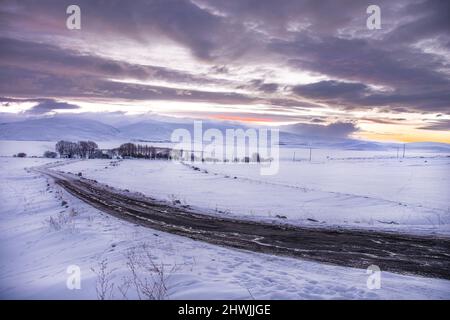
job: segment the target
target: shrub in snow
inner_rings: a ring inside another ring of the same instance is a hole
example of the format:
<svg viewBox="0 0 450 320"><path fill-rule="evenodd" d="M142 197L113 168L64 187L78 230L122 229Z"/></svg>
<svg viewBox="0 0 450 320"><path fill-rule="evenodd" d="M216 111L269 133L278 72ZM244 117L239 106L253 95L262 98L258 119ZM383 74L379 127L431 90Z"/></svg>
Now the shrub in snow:
<svg viewBox="0 0 450 320"><path fill-rule="evenodd" d="M21 152L17 154L17 157L23 158L27 156L26 153Z"/></svg>
<svg viewBox="0 0 450 320"><path fill-rule="evenodd" d="M178 199L177 198L174 194L170 194L172 195L169 195L169 198L173 205L177 205L181 204L181 201Z"/></svg>
<svg viewBox="0 0 450 320"><path fill-rule="evenodd" d="M176 272L178 267L174 265L170 268L168 270L163 262L157 263L149 251L148 245L144 243L141 246L140 250L136 250L136 248L129 249L127 256L127 265L132 276L128 280L130 285L133 286L139 299L154 300L163 300L168 298L168 279Z"/></svg>
<svg viewBox="0 0 450 320"><path fill-rule="evenodd" d="M122 299L157 300L168 299L168 279L177 271L178 267L174 265L170 268L166 268L167 264L162 263L157 263L149 251L148 245L145 243L137 247L128 249L126 256L126 263L128 274L119 281L114 273L115 269L109 268L107 258L98 263L98 268L90 268L97 276L96 287L97 297L99 300L116 299L115 294L120 293Z"/></svg>
<svg viewBox="0 0 450 320"><path fill-rule="evenodd" d="M108 270L107 259L103 259L99 264L98 270L91 268L92 271L97 275L96 290L97 296L99 300L113 299L114 284L113 280L114 276L112 274L112 270Z"/></svg>
<svg viewBox="0 0 450 320"><path fill-rule="evenodd" d="M51 230L58 231L62 229L64 228L62 227L68 227L73 229L74 225L72 222L73 222L73 216L74 215L70 214L67 215L62 212L54 216L52 216L46 220Z"/></svg>
<svg viewBox="0 0 450 320"><path fill-rule="evenodd" d="M56 158L57 154L56 152L49 151L45 151L43 156L46 158Z"/></svg>
<svg viewBox="0 0 450 320"><path fill-rule="evenodd" d="M91 159L112 159L112 156L108 154L103 153L101 150L96 150L88 157Z"/></svg>

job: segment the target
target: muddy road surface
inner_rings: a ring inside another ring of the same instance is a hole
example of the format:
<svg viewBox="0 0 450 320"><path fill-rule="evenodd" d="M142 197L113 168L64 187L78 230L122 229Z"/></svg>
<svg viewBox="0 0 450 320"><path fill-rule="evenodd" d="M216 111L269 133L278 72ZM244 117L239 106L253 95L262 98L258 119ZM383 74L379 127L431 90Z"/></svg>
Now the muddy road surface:
<svg viewBox="0 0 450 320"><path fill-rule="evenodd" d="M66 173L45 169L34 169L54 179L57 184L76 197L104 212L128 221L154 229L218 245L270 254L286 256L347 267L366 268L371 265L377 265L383 271L418 275L437 278L450 279L450 238L442 236L423 236L374 231L299 227L218 217L197 212L186 206L178 206L121 190L115 189L92 180L82 178Z"/></svg>

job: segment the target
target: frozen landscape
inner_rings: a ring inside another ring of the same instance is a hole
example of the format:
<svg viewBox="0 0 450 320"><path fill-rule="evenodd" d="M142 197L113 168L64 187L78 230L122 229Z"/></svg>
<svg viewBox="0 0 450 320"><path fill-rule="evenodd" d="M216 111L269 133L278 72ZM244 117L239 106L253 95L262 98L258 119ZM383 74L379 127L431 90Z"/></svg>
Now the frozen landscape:
<svg viewBox="0 0 450 320"><path fill-rule="evenodd" d="M0 0L0 300L152 300L150 313L196 319L203 316L276 317L282 312L304 315L304 304L294 300L450 300L450 65L449 0L342 1L330 0L170 0L98 1ZM421 307L415 303L401 307L403 313ZM339 308L319 308L313 303L313 314ZM355 313L346 303L344 314ZM287 303L270 300L292 300Z"/></svg>
<svg viewBox="0 0 450 320"><path fill-rule="evenodd" d="M279 174L271 176L260 176L257 164L228 164L129 159L125 160L75 160L32 158L14 158L6 155L16 148L41 154L51 146L50 142L24 142L20 144L2 140L1 176L1 298L99 299L99 274L104 271L107 284L102 297L116 299L150 298L132 286L130 260L142 261L137 272L142 282L163 283L165 288L157 299L414 299L450 299L450 280L399 274L383 271L381 289L368 290L366 270L226 248L147 228L113 217L90 206L68 193L49 178L30 169L48 163L57 163L53 170L75 173L114 187L144 194L157 199L189 206L205 214L273 223L325 228L364 229L415 234L449 236L449 157L441 153L416 155L400 159L377 152L315 150L313 161L307 161L308 150L295 148L298 159L294 163L290 156L294 149L282 148ZM68 277L67 268L72 265L79 266L81 271L81 290L69 290L66 285ZM145 268L145 264L161 266L162 274Z"/></svg>
<svg viewBox="0 0 450 320"><path fill-rule="evenodd" d="M351 159L310 162L306 161L300 162L284 161L280 163L280 172L272 176L261 176L258 165L252 164L194 163L187 162L183 164L173 161L161 161L127 160L115 162L115 166L109 166L109 161L99 160L77 162L65 166L59 169L75 173L82 172L83 176L104 182L114 187L136 191L169 201L175 200L210 211L213 214L224 214L250 219L273 220L280 216L286 217L282 221L293 224L332 225L355 227L392 229L398 231L450 234L449 194L447 187L450 183L448 172L450 164L449 158L443 157L430 158L392 159Z"/></svg>

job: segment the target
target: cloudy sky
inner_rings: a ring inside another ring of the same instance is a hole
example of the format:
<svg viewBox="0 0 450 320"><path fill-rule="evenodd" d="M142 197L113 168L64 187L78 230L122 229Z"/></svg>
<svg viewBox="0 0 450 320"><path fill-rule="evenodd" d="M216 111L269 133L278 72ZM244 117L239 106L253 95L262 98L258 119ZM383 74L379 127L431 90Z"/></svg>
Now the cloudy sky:
<svg viewBox="0 0 450 320"><path fill-rule="evenodd" d="M1 0L0 6L0 116L15 115L25 118L57 113L94 113L154 114L202 119L230 120L258 124L274 125L299 123L309 128L344 128L345 135L364 139L394 141L450 141L450 0L408 0L371 1L323 0L147 0L129 1L63 0L17 1ZM81 30L69 30L66 26L66 7L76 3L81 9ZM372 3L381 7L381 30L368 30L366 8Z"/></svg>

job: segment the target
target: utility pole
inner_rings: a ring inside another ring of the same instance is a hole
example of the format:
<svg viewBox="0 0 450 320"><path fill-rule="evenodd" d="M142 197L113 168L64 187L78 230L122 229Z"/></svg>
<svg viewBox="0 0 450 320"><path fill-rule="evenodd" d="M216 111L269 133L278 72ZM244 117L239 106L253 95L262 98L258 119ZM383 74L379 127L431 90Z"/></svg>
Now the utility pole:
<svg viewBox="0 0 450 320"><path fill-rule="evenodd" d="M399 157L399 146L397 146L397 160Z"/></svg>
<svg viewBox="0 0 450 320"><path fill-rule="evenodd" d="M403 144L403 159L405 156L405 148L406 144Z"/></svg>
<svg viewBox="0 0 450 320"><path fill-rule="evenodd" d="M312 149L310 146L309 151L310 151L309 156L309 160L311 163L312 155Z"/></svg>
<svg viewBox="0 0 450 320"><path fill-rule="evenodd" d="M293 160L295 163L295 150L293 156Z"/></svg>

